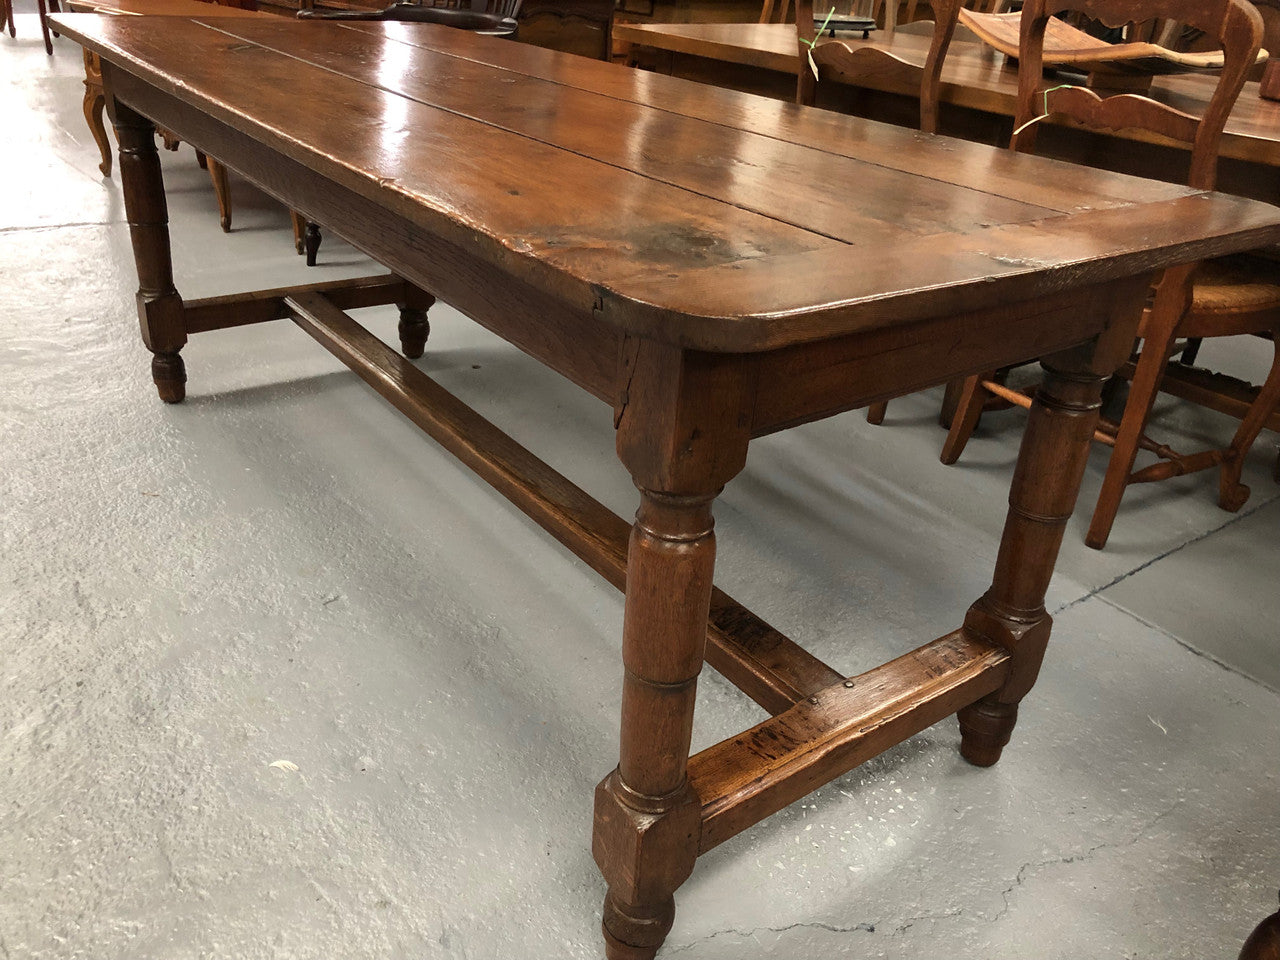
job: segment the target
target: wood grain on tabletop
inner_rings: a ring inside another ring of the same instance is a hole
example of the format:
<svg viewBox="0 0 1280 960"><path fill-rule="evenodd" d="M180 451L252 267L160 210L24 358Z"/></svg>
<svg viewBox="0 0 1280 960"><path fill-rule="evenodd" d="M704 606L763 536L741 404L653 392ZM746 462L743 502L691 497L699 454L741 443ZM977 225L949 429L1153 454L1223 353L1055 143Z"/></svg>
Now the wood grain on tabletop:
<svg viewBox="0 0 1280 960"><path fill-rule="evenodd" d="M794 113L786 136L759 135L480 64L478 58L428 57L383 32L281 20L147 21L71 17L68 32L107 52L118 38L134 71L163 87L180 76L180 96L290 157L459 243L474 244L477 232L487 237L494 257L549 265L604 294L599 311L621 327L647 331L678 314L685 344L716 350L763 349L914 318L938 285L966 288L974 307L1010 296L998 278L1016 278L1018 295L1033 296L1062 282L1053 269L1069 265L1071 283L1114 277L1117 259L1138 256L1144 269L1174 260L1204 224L1194 223L1153 253L1150 240L1180 211L1223 211L1219 204L1186 204L1186 190L1120 177L1098 176L1108 193L1071 217L998 195L999 177L992 187L949 183L956 145L952 141L910 137L872 123L849 126L870 138L890 137L922 172L833 155L810 145L813 136L831 137L825 118ZM743 312L725 313L723 293L741 281L736 273L721 283L682 282L687 272L815 252ZM826 180L832 175L881 184L877 197L833 206ZM496 89L492 96L453 102L448 84L428 85L431 76L468 77L467 88ZM1048 160L1021 170L1027 183L1048 182L1072 169ZM781 203L760 189L759 166L795 172L775 188ZM549 54L545 62L567 73L609 65ZM343 75L342 58L378 64L371 81ZM1257 208L1243 206L1236 229L1266 223ZM825 219L831 206L846 209L852 229ZM1001 166L1008 151L965 146ZM1128 189L1133 191L1121 217L1105 216ZM910 299L916 303L906 314L885 307ZM655 136L675 153L655 157ZM439 42L475 40L451 30ZM505 85L524 92L526 103L503 93ZM1037 258L1009 255L1035 245ZM1054 243L1037 242L1051 223ZM849 245L871 232L873 246ZM701 298L707 289L719 289L717 302ZM496 57L513 45L491 43Z"/></svg>
<svg viewBox="0 0 1280 960"><path fill-rule="evenodd" d="M619 69L614 65L577 60L569 63L549 52L518 43L496 47L473 35L455 36L435 30L417 30L406 24L352 24L346 26L391 37L454 57L470 56L502 69L741 130L798 143L838 156L854 156L868 163L927 177L942 175L949 182L1063 212L1177 196L1184 188L1068 165L1058 167L1050 178L1027 168L1016 154L961 140L945 141L946 155L914 149L920 137L907 129L825 111L808 110L786 103L645 71Z"/></svg>

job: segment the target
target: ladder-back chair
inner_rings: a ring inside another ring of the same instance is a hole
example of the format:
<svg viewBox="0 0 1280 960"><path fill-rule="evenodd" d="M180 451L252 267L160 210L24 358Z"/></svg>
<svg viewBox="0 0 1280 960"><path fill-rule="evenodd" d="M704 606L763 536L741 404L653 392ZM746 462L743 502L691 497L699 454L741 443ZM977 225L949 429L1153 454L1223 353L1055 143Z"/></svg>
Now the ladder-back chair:
<svg viewBox="0 0 1280 960"><path fill-rule="evenodd" d="M856 41L833 40L814 45L814 0L796 0L798 34L802 58L807 58L812 45L812 61L817 70L816 78L807 63L803 63L797 86L797 101L812 105L819 100L818 88L824 84L837 84L855 87L866 85L884 86L887 82L896 87L919 90L919 129L928 133L937 133L940 79L943 63L955 31L962 0L932 0L930 6L934 24L930 47L924 60L920 62ZM887 0L883 12L885 28L883 36L887 40L894 35L898 10L898 0ZM887 401L881 401L868 406L867 421L874 424L882 423L887 409ZM911 0L914 13L915 0Z"/></svg>
<svg viewBox="0 0 1280 960"><path fill-rule="evenodd" d="M1012 149L1032 152L1044 113L1087 127L1113 131L1138 130L1190 147L1190 186L1205 190L1214 186L1220 138L1227 119L1260 48L1263 30L1260 14L1245 0L1026 0L1021 23L1018 100ZM1280 353L1274 354L1270 372L1227 447L1184 454L1149 439L1144 431L1168 361L1177 354L1179 340L1256 333L1280 343L1280 281L1275 260L1247 255L1212 260L1167 271L1156 284L1138 330L1142 343L1123 416L1118 423L1103 422L1094 437L1114 448L1085 543L1099 549L1106 543L1125 488L1132 483L1149 482L1220 466L1219 503L1225 510L1238 511L1250 493L1239 480L1244 457L1280 400ZM1166 18L1194 26L1219 42L1224 54L1224 65L1204 115L1197 117L1139 95L1102 96L1081 86L1061 86L1043 76L1044 31L1053 11L1077 10L1115 27L1140 18ZM957 461L988 397L995 396L1017 406L1029 407L1031 398L988 375L967 380L941 457L945 464ZM1140 448L1157 454L1158 462L1134 473L1133 466Z"/></svg>

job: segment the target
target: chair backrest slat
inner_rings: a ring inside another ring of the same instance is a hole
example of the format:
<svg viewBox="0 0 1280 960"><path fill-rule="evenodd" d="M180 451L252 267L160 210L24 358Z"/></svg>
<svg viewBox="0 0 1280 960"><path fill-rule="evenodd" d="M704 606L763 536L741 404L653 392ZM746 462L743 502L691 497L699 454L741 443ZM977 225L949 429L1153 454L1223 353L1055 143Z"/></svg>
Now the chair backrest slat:
<svg viewBox="0 0 1280 960"><path fill-rule="evenodd" d="M1019 53L1019 89L1012 148L1026 153L1034 150L1039 123L1033 121L1047 112L1090 127L1118 130L1144 130L1191 146L1190 186L1211 190L1215 181L1218 150L1223 128L1259 50L1263 32L1262 18L1248 0L1025 0L1022 14ZM1205 113L1197 118L1144 96L1132 94L1102 96L1078 86L1063 86L1057 81L1043 79L1043 42L1053 14L1065 11L1078 12L1112 27L1143 20L1168 19L1195 27L1219 42L1225 62Z"/></svg>
<svg viewBox="0 0 1280 960"><path fill-rule="evenodd" d="M761 23L783 23L790 22L790 13L792 5L792 0L764 0L759 21Z"/></svg>
<svg viewBox="0 0 1280 960"><path fill-rule="evenodd" d="M918 86L920 102L920 130L932 133L937 131L940 79L943 62L952 39L962 2L958 0L931 0L935 20L930 47L924 64L912 63L892 53L855 41L829 41L813 47L813 60L818 69L820 81L862 85ZM797 0L797 15L802 57L808 54L803 25L807 13L811 24L812 0ZM806 63L802 65L801 100L806 83L813 78ZM809 39L813 38L812 25L809 31Z"/></svg>

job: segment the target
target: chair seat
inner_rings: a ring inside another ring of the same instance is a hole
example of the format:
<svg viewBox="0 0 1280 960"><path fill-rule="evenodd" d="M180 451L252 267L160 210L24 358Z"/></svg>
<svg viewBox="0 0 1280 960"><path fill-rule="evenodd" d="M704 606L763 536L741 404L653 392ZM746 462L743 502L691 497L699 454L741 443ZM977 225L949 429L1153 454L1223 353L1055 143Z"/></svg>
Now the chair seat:
<svg viewBox="0 0 1280 960"><path fill-rule="evenodd" d="M1244 314L1252 314L1273 309L1280 310L1280 262L1261 256L1245 254L1209 260L1202 264L1195 276L1190 319L1201 317L1210 318Z"/></svg>

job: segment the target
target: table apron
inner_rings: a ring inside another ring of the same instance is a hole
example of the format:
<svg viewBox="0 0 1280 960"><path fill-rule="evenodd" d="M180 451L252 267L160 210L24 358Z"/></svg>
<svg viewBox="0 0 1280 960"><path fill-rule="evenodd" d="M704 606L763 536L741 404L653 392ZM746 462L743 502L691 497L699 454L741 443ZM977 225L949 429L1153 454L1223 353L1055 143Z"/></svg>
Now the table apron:
<svg viewBox="0 0 1280 960"><path fill-rule="evenodd" d="M206 114L105 60L108 89L128 105L237 171L272 196L321 224L339 224L337 231L354 246L418 287L427 290L518 348L616 408L624 402L628 336L590 312L504 271L447 239ZM915 322L906 338L900 325L738 357L754 370L746 381L755 384L751 433L760 436L972 374L1045 355L1092 338L1106 325L1105 306L1151 278L1144 276L1086 286L1074 286L1026 301Z"/></svg>
<svg viewBox="0 0 1280 960"><path fill-rule="evenodd" d="M289 207L334 230L361 252L442 300L610 405L614 405L621 338L618 329L568 302L508 274L402 216L278 152L104 60L108 92L206 154L219 160Z"/></svg>

